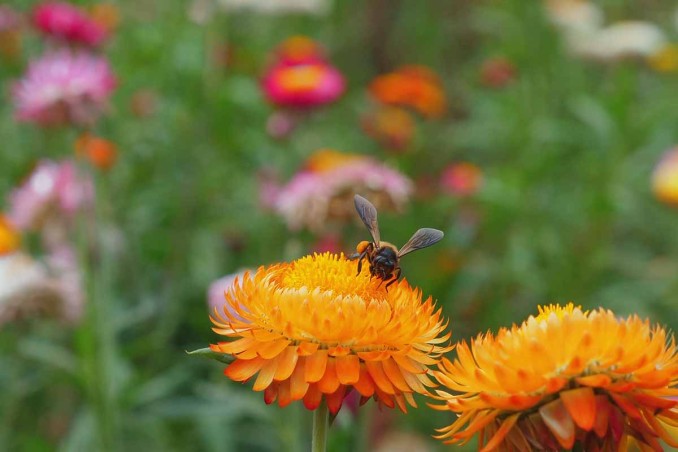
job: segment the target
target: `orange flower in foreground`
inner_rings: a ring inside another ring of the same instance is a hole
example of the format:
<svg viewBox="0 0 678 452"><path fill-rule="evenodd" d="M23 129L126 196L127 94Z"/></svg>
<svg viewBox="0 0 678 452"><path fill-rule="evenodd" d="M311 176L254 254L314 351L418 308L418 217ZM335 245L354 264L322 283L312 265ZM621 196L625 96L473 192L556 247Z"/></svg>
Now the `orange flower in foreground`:
<svg viewBox="0 0 678 452"><path fill-rule="evenodd" d="M678 357L675 341L664 329L634 315L624 319L603 308L589 312L570 304L565 307L552 306L542 309L537 317L531 316L519 326L501 329L495 337L490 333L480 335L468 345L464 342L458 344L456 361L443 360L434 375L440 383L454 393L435 391L445 404L433 408L456 412L459 416L450 426L440 429L438 438L450 443L466 443L478 432L480 450L515 450L519 451L571 449L577 443L586 451L624 451L634 443L643 450L662 451L661 440L673 447L678 447L678 440L667 431L678 426L678 388Z"/></svg>
<svg viewBox="0 0 678 452"><path fill-rule="evenodd" d="M441 355L453 347L438 344L448 342L449 334L441 334L447 326L430 297L423 302L421 291L411 287L404 279L390 286L388 292L379 279L369 277L369 270L364 265L362 273L356 275L356 262L347 260L343 255L324 253L304 257L292 262L259 268L254 275L245 274L241 284L234 284L226 294L225 307L213 313L214 332L235 340L210 346L214 352L232 354L236 360L225 369L225 375L235 381L245 382L256 375L253 390L263 392L267 405L277 400L281 408L296 400L302 400L307 409L316 409L324 396L331 413L338 412L346 395L354 388L362 397L362 403L373 397L387 408L397 406L405 413L407 403L416 407L413 393L428 393L427 387L435 386L427 375L428 367L437 363Z"/></svg>
<svg viewBox="0 0 678 452"><path fill-rule="evenodd" d="M76 141L75 145L76 155L87 158L94 166L103 170L108 170L114 165L117 158L117 148L115 144L108 140L91 135L88 133L83 133Z"/></svg>
<svg viewBox="0 0 678 452"><path fill-rule="evenodd" d="M445 95L440 78L430 69L424 66L403 66L394 72L382 75L373 80L369 87L369 91L378 101L388 105L396 105L409 107L415 109L425 116L430 117L440 117L445 113L446 107Z"/></svg>
<svg viewBox="0 0 678 452"><path fill-rule="evenodd" d="M9 223L3 215L0 215L0 256L11 253L19 248L20 242L20 237L18 233L11 223Z"/></svg>

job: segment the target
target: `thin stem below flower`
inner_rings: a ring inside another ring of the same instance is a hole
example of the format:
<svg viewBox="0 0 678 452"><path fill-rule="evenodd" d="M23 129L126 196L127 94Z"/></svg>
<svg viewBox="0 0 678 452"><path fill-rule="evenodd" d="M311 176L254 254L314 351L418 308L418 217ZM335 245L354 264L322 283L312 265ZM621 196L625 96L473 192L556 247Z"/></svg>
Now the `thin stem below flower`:
<svg viewBox="0 0 678 452"><path fill-rule="evenodd" d="M323 399L319 407L315 410L313 418L312 447L312 452L326 452L327 435L329 420L329 411L325 400Z"/></svg>

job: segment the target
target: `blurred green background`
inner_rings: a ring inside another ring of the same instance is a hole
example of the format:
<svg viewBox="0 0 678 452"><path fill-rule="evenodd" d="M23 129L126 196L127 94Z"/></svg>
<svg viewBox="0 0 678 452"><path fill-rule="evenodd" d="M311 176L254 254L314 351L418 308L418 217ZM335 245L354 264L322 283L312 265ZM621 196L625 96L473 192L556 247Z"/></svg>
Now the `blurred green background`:
<svg viewBox="0 0 678 452"><path fill-rule="evenodd" d="M87 296L97 298L97 313L72 328L46 318L1 325L0 344L0 450L35 451L135 450L236 451L308 450L310 415L301 407L265 406L262 395L223 377L221 364L192 358L183 353L219 340L210 330L205 290L214 279L242 268L296 258L310 251L317 238L310 232L290 232L282 219L260 207L257 172L273 166L287 181L316 148L331 148L371 155L417 180L437 180L444 165L459 161L470 161L482 169L484 184L477 194L462 199L437 191L415 195L404 213L380 213L382 237L400 244L422 225L446 231L443 243L403 259L403 274L442 305L455 341L527 318L539 304L573 301L587 308L603 306L621 315L637 313L674 329L678 328L678 212L653 199L650 175L661 154L678 143L678 72L658 73L639 58L600 62L576 58L567 51L563 35L548 21L543 2L522 0L484 1L335 1L326 14L264 14L253 11L226 11L209 1L141 0L115 2L121 13L120 26L104 50L119 80L110 114L97 123L96 133L117 143L120 159L109 172L97 174L97 224L119 231L122 240L96 260ZM318 110L286 140L275 140L266 133L266 120L273 110L259 91L258 81L276 44L294 34L305 34L325 45L332 62L347 76L348 92L336 103ZM376 75L404 64L424 64L435 70L443 80L450 110L441 120L419 121L412 146L403 154L389 153L361 130L360 119L370 109L366 86ZM74 130L46 130L14 122L9 87L43 46L35 33L26 33L20 59L0 62L0 165L3 200L40 158L71 156ZM420 408L407 414L374 412L373 437L397 431L419 436L429 451L444 448L429 436L453 419L450 413L432 412L419 397ZM674 0L598 1L608 20L647 20L661 28L670 41L677 41ZM354 450L361 427L345 408L331 431L331 450ZM515 67L514 80L499 89L486 86L479 75L484 62L493 57L507 58ZM149 116L134 116L129 102L141 90L152 94L155 104ZM341 230L347 252L368 234L358 223ZM35 1L14 1L11 5L28 12ZM208 8L206 18L195 21L196 9Z"/></svg>

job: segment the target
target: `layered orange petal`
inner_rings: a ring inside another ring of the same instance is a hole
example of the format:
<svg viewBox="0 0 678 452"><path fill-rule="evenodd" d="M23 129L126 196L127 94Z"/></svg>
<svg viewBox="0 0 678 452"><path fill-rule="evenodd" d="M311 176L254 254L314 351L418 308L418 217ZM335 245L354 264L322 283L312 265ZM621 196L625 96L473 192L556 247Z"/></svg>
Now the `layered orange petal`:
<svg viewBox="0 0 678 452"><path fill-rule="evenodd" d="M493 447L503 450L529 450L532 446L548 450L573 447L579 441L586 450L621 450L633 438L638 447L644 450L661 450L660 440L671 446L676 440L671 432L678 427L678 400L675 388L678 383L678 352L674 340L660 327L634 316L624 319L607 310L584 311L571 304L564 307L553 305L541 309L539 314L509 329L503 328L495 335L490 333L478 335L470 344L462 342L456 345L457 356L455 360L442 359L433 375L443 388L435 392L435 397L444 403L436 409L455 411L460 417L439 437L460 445L476 433ZM490 412L494 416L495 422L487 422Z"/></svg>
<svg viewBox="0 0 678 452"><path fill-rule="evenodd" d="M212 313L214 331L229 338L230 342L220 342L210 347L215 352L233 355L237 359L226 368L225 375L236 381L246 381L256 375L253 390L263 391L266 403L277 401L282 407L296 400L302 400L307 408L316 409L324 397L332 411L339 409L348 390L355 389L364 397L373 397L387 407L398 407L405 412L407 405L416 406L412 393L425 393L436 384L427 376L428 366L437 364L442 354L452 349L447 343L450 335L445 333L446 323L430 298L422 301L421 292L402 280L390 285L388 292L379 279L372 278L366 265L360 274L356 274L356 262L327 253L303 258L288 264L279 264L258 269L254 274L247 273L226 293L223 308Z"/></svg>

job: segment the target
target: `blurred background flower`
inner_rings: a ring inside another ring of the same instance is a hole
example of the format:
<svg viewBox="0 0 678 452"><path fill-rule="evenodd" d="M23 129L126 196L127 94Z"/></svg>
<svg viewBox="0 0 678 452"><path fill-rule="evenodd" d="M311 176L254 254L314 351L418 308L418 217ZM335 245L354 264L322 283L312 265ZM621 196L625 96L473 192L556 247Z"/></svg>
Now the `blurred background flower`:
<svg viewBox="0 0 678 452"><path fill-rule="evenodd" d="M254 11L269 14L303 13L320 15L328 13L331 4L331 0L277 0L273 2L265 0L218 0L224 9L228 11L236 11L241 9Z"/></svg>
<svg viewBox="0 0 678 452"><path fill-rule="evenodd" d="M57 162L49 160L41 160L21 186L14 189L9 196L10 208L7 218L21 230L38 230L49 224L68 222L81 210L89 206L93 199L93 187L91 181L78 174L75 164L70 161Z"/></svg>
<svg viewBox="0 0 678 452"><path fill-rule="evenodd" d="M656 197L661 201L671 205L678 206L678 148L673 148L665 153L655 167L652 177L652 189Z"/></svg>
<svg viewBox="0 0 678 452"><path fill-rule="evenodd" d="M50 0L36 6L33 12L33 23L37 29L49 37L67 44L76 44L91 47L96 47L102 44L108 37L107 29L98 22L89 17L86 13L71 3Z"/></svg>
<svg viewBox="0 0 678 452"><path fill-rule="evenodd" d="M336 221L343 222L356 220L353 196L358 193L369 198L378 210L399 210L403 208L412 191L412 183L407 177L369 157L358 154L344 153L336 150L324 149L315 152L306 162L303 168L286 184L279 189L273 202L274 209L283 216L291 229L308 228L314 231L322 231L328 223Z"/></svg>
<svg viewBox="0 0 678 452"><path fill-rule="evenodd" d="M85 132L78 137L75 144L75 151L77 156L87 159L93 166L102 170L108 170L112 168L117 159L118 152L115 144L110 141L100 137L94 136L89 133Z"/></svg>
<svg viewBox="0 0 678 452"><path fill-rule="evenodd" d="M21 80L17 82L13 89L16 116L18 120L37 123L41 125L52 126L70 124L82 126L92 125L108 107L108 100L116 84L115 78L105 58L96 56L63 50L48 53L36 60L31 61L27 72Z"/></svg>
<svg viewBox="0 0 678 452"><path fill-rule="evenodd" d="M339 98L345 89L345 82L341 73L326 61L324 53L320 46L309 38L302 36L290 37L278 47L273 65L268 68L262 79L262 88L267 99L274 105L291 108L309 108L330 103Z"/></svg>
<svg viewBox="0 0 678 452"><path fill-rule="evenodd" d="M437 74L428 67L417 65L407 65L399 68L393 72L379 76L372 81L368 88L370 93L376 101L388 105L408 107L418 112L426 117L435 118L442 116L446 110L446 102L445 95L441 81Z"/></svg>
<svg viewBox="0 0 678 452"><path fill-rule="evenodd" d="M479 190L482 184L482 171L476 165L466 162L448 165L443 171L440 177L440 186L443 192L462 197L473 195Z"/></svg>

